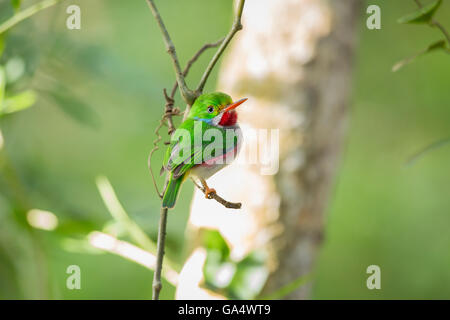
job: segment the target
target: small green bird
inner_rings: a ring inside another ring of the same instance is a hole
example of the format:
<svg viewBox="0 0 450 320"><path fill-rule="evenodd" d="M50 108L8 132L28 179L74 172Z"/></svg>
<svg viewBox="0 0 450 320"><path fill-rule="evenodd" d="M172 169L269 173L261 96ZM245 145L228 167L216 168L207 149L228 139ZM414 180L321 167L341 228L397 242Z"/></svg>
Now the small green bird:
<svg viewBox="0 0 450 320"><path fill-rule="evenodd" d="M247 100L246 98L233 102L229 95L219 92L200 95L193 104L186 119L173 134L171 143L168 147L160 174L167 170L169 175L162 203L163 208L174 208L181 185L189 176L199 179L205 190L206 199L216 190L209 188L205 180L223 168L236 158L240 148L242 140L241 130L237 122L236 108Z"/></svg>

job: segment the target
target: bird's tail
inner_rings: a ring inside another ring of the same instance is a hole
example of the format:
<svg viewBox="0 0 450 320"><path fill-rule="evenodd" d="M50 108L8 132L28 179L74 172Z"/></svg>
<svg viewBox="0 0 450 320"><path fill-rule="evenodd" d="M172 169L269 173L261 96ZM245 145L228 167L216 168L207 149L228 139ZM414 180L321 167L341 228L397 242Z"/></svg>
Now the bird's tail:
<svg viewBox="0 0 450 320"><path fill-rule="evenodd" d="M180 177L176 179L175 180L171 174L165 192L163 196L162 207L165 208L173 208L176 202L177 198L183 179L184 178Z"/></svg>

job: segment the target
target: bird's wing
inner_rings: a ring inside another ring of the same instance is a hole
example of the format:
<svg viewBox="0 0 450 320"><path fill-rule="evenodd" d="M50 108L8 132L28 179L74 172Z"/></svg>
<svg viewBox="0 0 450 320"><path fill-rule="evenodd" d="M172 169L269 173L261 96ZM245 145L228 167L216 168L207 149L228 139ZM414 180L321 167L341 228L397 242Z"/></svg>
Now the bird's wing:
<svg viewBox="0 0 450 320"><path fill-rule="evenodd" d="M229 137L225 135L225 130L217 128L202 122L201 131L202 137L206 138L201 140L201 145L195 145L193 130L195 121L193 120L187 120L176 130L184 129L191 133L189 138L181 136L176 140L172 142L167 150L164 162L163 169L172 172L175 178L179 177L185 173L190 169L197 164L200 164L206 161L211 161L216 158L220 158L225 154L233 150L235 146L236 140L231 141ZM209 129L219 130L213 134L222 136L222 141L213 147L212 143L216 142L215 137L207 137L204 132ZM231 139L237 139L237 137L231 137Z"/></svg>
<svg viewBox="0 0 450 320"><path fill-rule="evenodd" d="M181 124L174 134L177 139L172 141L167 150L163 164L162 170L166 170L172 172L175 178L176 178L182 175L197 163L201 162L201 153L201 147L194 147L194 135L193 130L194 124L194 120L188 119ZM185 132L189 133L189 136L180 135L180 130L185 130Z"/></svg>

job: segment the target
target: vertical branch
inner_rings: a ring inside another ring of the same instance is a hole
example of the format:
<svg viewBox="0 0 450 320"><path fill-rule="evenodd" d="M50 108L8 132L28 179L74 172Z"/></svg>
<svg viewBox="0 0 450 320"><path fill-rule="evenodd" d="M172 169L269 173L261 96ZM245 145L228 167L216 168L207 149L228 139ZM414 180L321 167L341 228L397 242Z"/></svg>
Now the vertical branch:
<svg viewBox="0 0 450 320"><path fill-rule="evenodd" d="M155 5L153 0L146 0L151 10L153 15L157 22L163 37L167 52L168 52L172 60L174 66L177 82L180 89L181 94L183 98L188 105L192 105L195 99L195 94L187 87L176 52L175 47L165 26L163 21Z"/></svg>
<svg viewBox="0 0 450 320"><path fill-rule="evenodd" d="M242 29L241 19L245 2L245 0L240 0L238 6L237 13L231 29L227 35L219 48L207 67L202 77L196 90L197 94L201 94L203 90L207 80L211 72L219 59L234 36L238 31Z"/></svg>
<svg viewBox="0 0 450 320"><path fill-rule="evenodd" d="M159 295L162 288L161 275L164 255L165 239L166 232L167 218L168 208L161 208L160 219L158 231L157 248L157 258L153 281L153 295L152 300L159 300Z"/></svg>

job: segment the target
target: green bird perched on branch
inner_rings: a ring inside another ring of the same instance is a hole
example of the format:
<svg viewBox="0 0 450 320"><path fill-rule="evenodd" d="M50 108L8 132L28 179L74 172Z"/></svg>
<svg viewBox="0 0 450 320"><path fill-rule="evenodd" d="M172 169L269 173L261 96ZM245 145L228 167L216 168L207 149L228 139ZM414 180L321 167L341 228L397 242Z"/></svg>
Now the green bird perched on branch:
<svg viewBox="0 0 450 320"><path fill-rule="evenodd" d="M198 178L205 189L206 198L217 191L208 186L205 180L209 178L234 160L239 152L242 141L241 129L237 123L237 115L236 108L248 99L246 98L233 102L229 95L219 92L200 95L194 103L186 119L174 133L165 156L161 172L167 171L169 175L163 197L162 208L173 208L175 204L182 183L189 177Z"/></svg>

